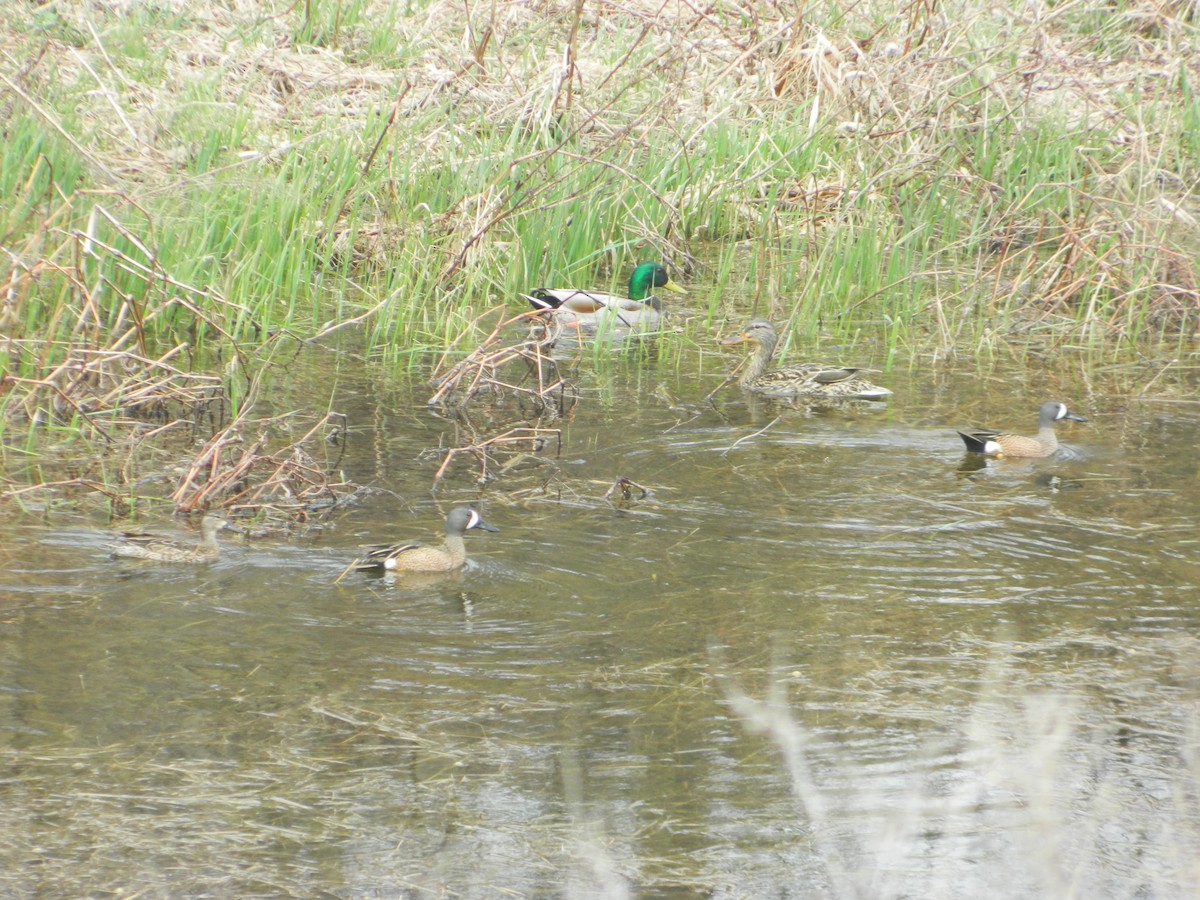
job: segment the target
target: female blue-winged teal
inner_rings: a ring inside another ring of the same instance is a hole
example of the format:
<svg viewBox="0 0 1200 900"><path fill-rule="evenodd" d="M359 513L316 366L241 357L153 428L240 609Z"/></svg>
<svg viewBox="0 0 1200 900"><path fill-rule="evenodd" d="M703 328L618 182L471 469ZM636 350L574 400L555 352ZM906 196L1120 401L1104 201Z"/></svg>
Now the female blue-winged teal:
<svg viewBox="0 0 1200 900"><path fill-rule="evenodd" d="M115 557L132 558L169 563L185 563L194 564L211 563L219 557L220 548L216 538L218 532L229 525L225 519L216 515L206 515L200 523L201 539L198 545L188 545L146 533L124 533L121 537L121 543L111 546L111 554Z"/></svg>
<svg viewBox="0 0 1200 900"><path fill-rule="evenodd" d="M968 451L990 455L1026 458L1041 458L1050 456L1058 450L1059 444L1055 430L1055 423L1064 419L1084 423L1089 422L1086 418L1073 412L1062 402L1048 401L1041 406L1038 419L1038 431L1036 436L1031 437L983 429L966 432L959 431Z"/></svg>
<svg viewBox="0 0 1200 900"><path fill-rule="evenodd" d="M628 327L656 323L661 317L661 303L652 293L657 288L677 293L687 292L671 279L669 273L661 264L646 262L635 267L630 279L628 298L609 293L571 289L534 289L527 298L535 308L555 312L565 324L596 325L607 321Z"/></svg>
<svg viewBox="0 0 1200 900"><path fill-rule="evenodd" d="M744 343L753 344L753 354L739 380L740 386L744 389L776 396L795 396L853 400L878 400L891 395L893 391L873 384L859 375L860 369L830 366L812 363L789 364L773 368L769 368L778 340L776 331L770 320L756 319L749 322L740 333L721 342L721 346L732 346Z"/></svg>
<svg viewBox="0 0 1200 900"><path fill-rule="evenodd" d="M464 537L465 532L476 528L496 533L499 529L485 522L477 511L466 507L455 507L447 516L445 528L445 540L441 546L431 546L415 543L369 546L367 554L354 564L354 568L359 571L433 573L453 571L463 566L467 558Z"/></svg>

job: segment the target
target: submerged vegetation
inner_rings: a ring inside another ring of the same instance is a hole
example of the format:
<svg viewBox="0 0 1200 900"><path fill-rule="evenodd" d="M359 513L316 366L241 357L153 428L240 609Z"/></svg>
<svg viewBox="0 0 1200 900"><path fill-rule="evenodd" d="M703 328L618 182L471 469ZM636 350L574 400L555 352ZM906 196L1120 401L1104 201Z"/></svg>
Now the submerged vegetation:
<svg viewBox="0 0 1200 900"><path fill-rule="evenodd" d="M1015 337L1126 348L1128 338L1190 339L1198 323L1196 185L1200 167L1196 5L1125 0L1046 6L833 3L808 7L620 2L456 4L315 0L301 4L52 4L3 14L0 264L0 416L7 470L47 433L63 431L111 446L207 421L206 441L238 421L246 431L264 372L296 346L357 324L370 351L393 366L413 364L413 350L472 345L488 337L479 316L500 305L523 311L522 293L543 282L611 286L640 258L663 259L698 286L677 319L687 331L722 318L767 315L807 341L871 339L887 358L987 352Z"/></svg>

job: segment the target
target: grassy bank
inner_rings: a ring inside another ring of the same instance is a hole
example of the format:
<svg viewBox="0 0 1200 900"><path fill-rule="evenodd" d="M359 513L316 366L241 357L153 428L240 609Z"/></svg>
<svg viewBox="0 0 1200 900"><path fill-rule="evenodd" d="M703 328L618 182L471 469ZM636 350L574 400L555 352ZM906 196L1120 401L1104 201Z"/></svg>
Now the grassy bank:
<svg viewBox="0 0 1200 900"><path fill-rule="evenodd" d="M989 4L779 7L729 3L698 9L677 3L452 4L314 0L299 4L56 3L4 11L0 239L6 292L0 304L8 424L112 416L130 409L123 380L140 387L166 380L191 403L208 344L218 342L249 384L281 335L307 338L361 320L377 353L403 366L415 347L441 347L494 305L523 309L520 293L540 284L619 285L636 259L662 258L694 285L686 328L696 333L754 313L786 320L804 343L869 335L897 358L984 352L1028 335L1125 353L1127 339L1193 334L1197 322L1195 185L1200 169L1200 105L1195 101L1197 21L1193 4L1086 3L1001 9Z"/></svg>

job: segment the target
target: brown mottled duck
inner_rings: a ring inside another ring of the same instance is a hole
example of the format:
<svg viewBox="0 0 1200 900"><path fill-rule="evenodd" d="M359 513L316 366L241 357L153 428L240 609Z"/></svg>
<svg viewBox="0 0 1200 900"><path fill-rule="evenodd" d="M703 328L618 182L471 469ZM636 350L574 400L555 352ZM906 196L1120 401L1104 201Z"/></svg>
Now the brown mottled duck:
<svg viewBox="0 0 1200 900"><path fill-rule="evenodd" d="M769 395L844 400L880 400L891 395L892 391L869 382L860 373L860 369L812 363L798 363L772 367L770 365L779 338L772 323L764 319L756 319L751 321L737 334L721 342L724 347L747 343L753 344L752 356L739 380L740 386L744 389Z"/></svg>
<svg viewBox="0 0 1200 900"><path fill-rule="evenodd" d="M142 559L156 562L198 564L211 563L220 556L220 548L216 538L217 533L229 525L223 517L215 515L206 515L200 523L201 539L198 544L188 545L150 534L140 533L124 533L119 543L110 547L113 557Z"/></svg>

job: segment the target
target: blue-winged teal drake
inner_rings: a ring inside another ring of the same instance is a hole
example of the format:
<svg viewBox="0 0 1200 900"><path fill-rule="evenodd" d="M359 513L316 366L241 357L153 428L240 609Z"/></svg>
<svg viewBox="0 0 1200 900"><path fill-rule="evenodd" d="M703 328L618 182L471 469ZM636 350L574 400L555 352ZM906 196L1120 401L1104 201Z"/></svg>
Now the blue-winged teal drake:
<svg viewBox="0 0 1200 900"><path fill-rule="evenodd" d="M370 546L367 553L353 565L355 569L361 571L432 573L453 571L463 566L467 558L464 536L466 531L476 528L496 533L499 529L485 522L477 511L466 507L456 507L450 511L446 519L444 543L438 547L415 543Z"/></svg>
<svg viewBox="0 0 1200 900"><path fill-rule="evenodd" d="M631 274L628 298L609 293L571 289L534 289L527 298L535 308L554 312L565 324L596 325L606 321L628 327L656 323L661 317L661 303L653 293L658 288L677 293L687 292L672 279L662 264L646 262L638 265Z"/></svg>
<svg viewBox="0 0 1200 900"><path fill-rule="evenodd" d="M220 556L220 548L216 538L217 534L228 525L225 519L216 515L206 515L200 523L201 539L198 544L188 545L150 534L140 533L124 533L121 537L121 542L111 547L113 557L132 558L169 563L203 564L215 561Z"/></svg>
<svg viewBox="0 0 1200 900"><path fill-rule="evenodd" d="M1055 429L1056 422L1066 420L1087 423L1087 419L1071 410L1062 402L1048 401L1040 407L1037 435L1033 437L982 429L966 432L959 431L968 452L982 453L987 455L1026 458L1041 458L1050 456L1058 450L1059 444Z"/></svg>
<svg viewBox="0 0 1200 900"><path fill-rule="evenodd" d="M752 356L739 380L742 389L778 396L816 397L851 400L879 400L891 395L892 391L869 382L859 374L861 369L840 367L811 363L792 364L771 368L770 364L778 341L776 330L770 321L763 319L751 320L738 334L720 342L722 346L732 346L744 343L753 344Z"/></svg>

